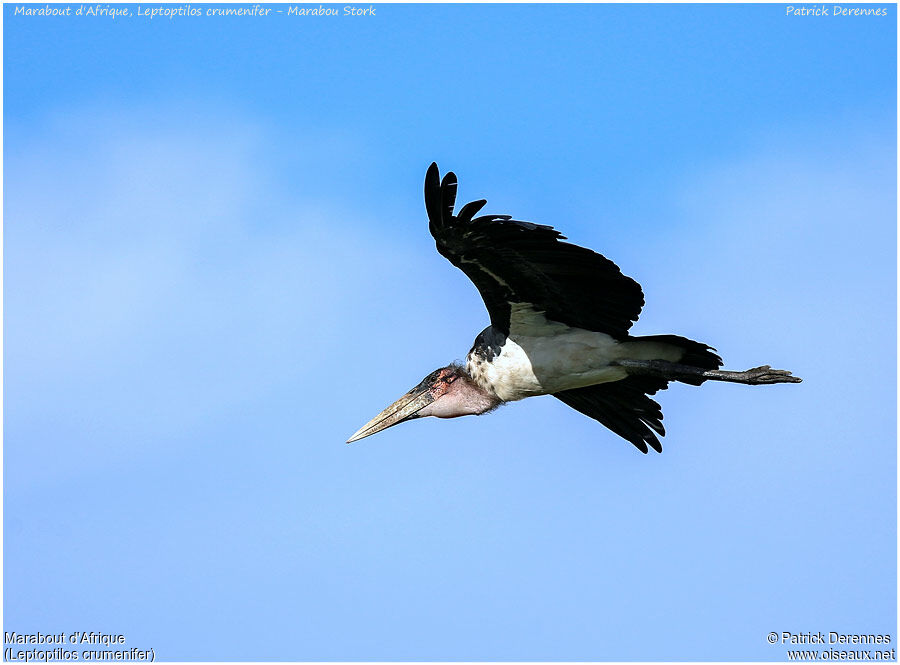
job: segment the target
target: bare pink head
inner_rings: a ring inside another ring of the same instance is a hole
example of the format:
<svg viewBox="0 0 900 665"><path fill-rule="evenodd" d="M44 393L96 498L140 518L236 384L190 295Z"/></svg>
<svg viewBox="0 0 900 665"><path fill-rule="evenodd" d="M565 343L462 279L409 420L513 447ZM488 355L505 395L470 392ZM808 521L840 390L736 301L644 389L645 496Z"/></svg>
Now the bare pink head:
<svg viewBox="0 0 900 665"><path fill-rule="evenodd" d="M399 423L417 418L429 416L448 418L486 413L499 405L500 399L476 385L462 366L455 364L436 370L427 376L414 388L375 417L349 438L348 443L364 438Z"/></svg>

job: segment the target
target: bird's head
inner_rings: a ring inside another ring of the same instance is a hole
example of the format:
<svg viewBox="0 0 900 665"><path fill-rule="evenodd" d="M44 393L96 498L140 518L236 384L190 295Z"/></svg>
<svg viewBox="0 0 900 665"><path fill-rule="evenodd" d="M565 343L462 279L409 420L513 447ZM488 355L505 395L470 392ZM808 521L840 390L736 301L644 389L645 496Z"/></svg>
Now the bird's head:
<svg viewBox="0 0 900 665"><path fill-rule="evenodd" d="M364 438L399 423L418 418L429 416L448 418L486 413L500 404L499 398L482 389L475 383L462 365L452 364L429 374L415 387L385 409L348 439L348 443Z"/></svg>

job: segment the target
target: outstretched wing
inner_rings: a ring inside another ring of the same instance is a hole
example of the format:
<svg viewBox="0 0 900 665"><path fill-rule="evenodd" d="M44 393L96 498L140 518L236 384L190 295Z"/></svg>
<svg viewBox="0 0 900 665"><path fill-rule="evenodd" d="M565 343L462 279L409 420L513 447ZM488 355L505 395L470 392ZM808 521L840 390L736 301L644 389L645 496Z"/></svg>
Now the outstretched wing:
<svg viewBox="0 0 900 665"><path fill-rule="evenodd" d="M639 284L623 274L614 263L593 251L564 242L565 238L552 227L514 220L508 215L473 216L486 204L485 200L469 202L454 216L457 180L453 172L447 173L441 182L437 165L433 163L427 171L425 182L425 200L430 232L435 239L438 251L472 280L481 294L489 313L492 325L508 335L513 303L531 304L533 310L542 311L547 319L574 327L601 332L622 340L643 307L643 295Z"/></svg>
<svg viewBox="0 0 900 665"><path fill-rule="evenodd" d="M663 417L660 405L647 395L666 388L668 383L665 379L642 376L631 376L622 380L554 393L554 396L572 408L596 420L635 446L644 453L648 453L648 446L661 453L662 447L657 436L666 434L662 422Z"/></svg>
<svg viewBox="0 0 900 665"><path fill-rule="evenodd" d="M659 405L648 396L668 387L668 379L651 376L632 375L621 380L553 393L554 396L569 406L598 421L646 454L649 446L658 452L663 451L657 435L665 435L662 423L663 415ZM681 363L694 367L706 369L716 369L722 365L722 359L707 345L675 335L653 335L635 339L671 345L682 349ZM678 380L693 385L701 385L705 379L694 377L685 377Z"/></svg>

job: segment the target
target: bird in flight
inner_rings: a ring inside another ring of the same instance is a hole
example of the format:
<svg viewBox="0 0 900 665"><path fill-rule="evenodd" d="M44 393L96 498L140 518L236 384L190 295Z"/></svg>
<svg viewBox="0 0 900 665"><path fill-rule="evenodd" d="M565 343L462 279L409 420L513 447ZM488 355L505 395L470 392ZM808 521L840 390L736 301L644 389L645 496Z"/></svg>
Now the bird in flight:
<svg viewBox="0 0 900 665"><path fill-rule="evenodd" d="M435 162L427 169L424 190L429 227L439 253L469 277L485 300L491 324L477 336L464 364L454 363L435 371L351 436L348 444L400 423L427 416L447 418L488 413L504 403L547 393L602 424L647 454L649 448L662 452L658 435L664 435L661 407L650 397L673 381L696 385L712 380L757 385L801 382L791 372L762 366L740 372L721 370L722 360L708 345L675 335L630 336L629 330L638 317L645 301L639 283L624 275L612 261L591 250L565 242L565 237L549 226L514 220L509 215L477 215L487 200L470 201L454 214L458 178L451 171L441 179Z"/></svg>

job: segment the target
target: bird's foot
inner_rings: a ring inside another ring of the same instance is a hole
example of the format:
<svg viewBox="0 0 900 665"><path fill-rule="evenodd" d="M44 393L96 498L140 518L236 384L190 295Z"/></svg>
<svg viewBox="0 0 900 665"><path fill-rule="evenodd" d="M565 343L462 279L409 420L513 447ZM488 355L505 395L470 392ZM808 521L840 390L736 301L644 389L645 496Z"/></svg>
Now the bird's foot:
<svg viewBox="0 0 900 665"><path fill-rule="evenodd" d="M691 366L687 366L660 360L620 360L612 364L627 368L629 373L656 376L662 377L668 381L681 381L698 385L697 380L712 380L739 383L747 385L765 385L779 383L798 383L803 382L801 378L793 376L791 372L786 370L772 369L768 364L743 371L735 371L715 369L706 370Z"/></svg>
<svg viewBox="0 0 900 665"><path fill-rule="evenodd" d="M799 383L803 381L800 377L793 376L791 372L786 370L773 369L767 364L762 366L735 373L741 376L741 382L750 385L762 385L778 383Z"/></svg>

